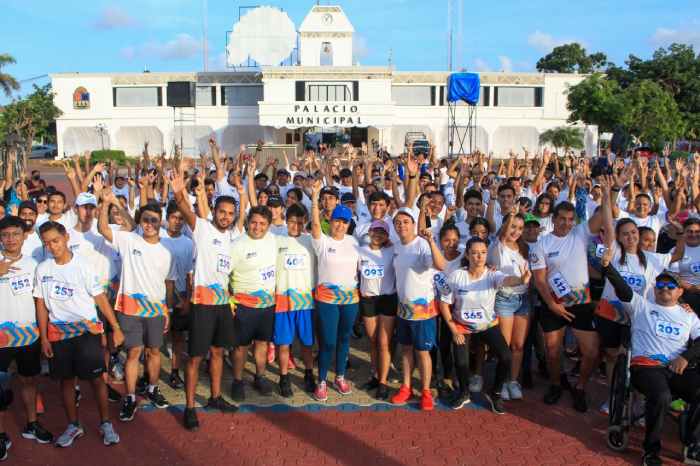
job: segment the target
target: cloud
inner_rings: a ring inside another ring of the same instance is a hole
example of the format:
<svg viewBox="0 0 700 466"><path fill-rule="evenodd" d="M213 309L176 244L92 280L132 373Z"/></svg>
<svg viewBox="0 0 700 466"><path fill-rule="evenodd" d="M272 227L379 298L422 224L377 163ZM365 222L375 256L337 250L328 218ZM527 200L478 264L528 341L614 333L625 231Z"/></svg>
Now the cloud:
<svg viewBox="0 0 700 466"><path fill-rule="evenodd" d="M529 35L527 39L528 44L542 52L549 52L554 48L558 46L573 42L577 42L583 45L582 41L570 38L556 38L549 34L537 30Z"/></svg>
<svg viewBox="0 0 700 466"><path fill-rule="evenodd" d="M474 61L474 70L478 72L486 72L491 71L491 69L489 65L484 59L480 58L476 58Z"/></svg>
<svg viewBox="0 0 700 466"><path fill-rule="evenodd" d="M132 60L138 58L156 58L163 61L169 61L190 59L202 53L202 41L186 33L180 33L173 39L166 42L150 41L138 46L128 46L121 49L121 55L128 60Z"/></svg>
<svg viewBox="0 0 700 466"><path fill-rule="evenodd" d="M500 56L498 57L500 64L500 70L504 72L512 72L513 70L513 63L511 59L507 56Z"/></svg>
<svg viewBox="0 0 700 466"><path fill-rule="evenodd" d="M697 50L700 46L700 20L693 20L690 24L684 25L676 29L662 27L658 27L650 39L651 43L656 46L667 46L673 43L691 44Z"/></svg>
<svg viewBox="0 0 700 466"><path fill-rule="evenodd" d="M100 30L109 30L129 28L137 26L138 22L124 10L117 6L110 5L103 8L98 18L93 24L94 28Z"/></svg>

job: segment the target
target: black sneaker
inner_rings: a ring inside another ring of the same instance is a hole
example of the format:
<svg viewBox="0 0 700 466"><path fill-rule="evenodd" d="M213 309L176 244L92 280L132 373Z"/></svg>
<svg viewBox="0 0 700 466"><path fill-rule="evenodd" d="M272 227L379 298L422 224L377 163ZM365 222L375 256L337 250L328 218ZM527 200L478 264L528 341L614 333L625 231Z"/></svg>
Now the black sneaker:
<svg viewBox="0 0 700 466"><path fill-rule="evenodd" d="M146 391L146 397L152 404L154 406L159 409L166 408L170 405L162 394L158 386L155 386L152 391Z"/></svg>
<svg viewBox="0 0 700 466"><path fill-rule="evenodd" d="M123 399L121 409L119 415L119 419L124 422L130 421L134 419L134 416L137 409L137 404L135 399L133 399L129 396L125 396Z"/></svg>
<svg viewBox="0 0 700 466"><path fill-rule="evenodd" d="M558 402L562 395L562 389L560 385L550 385L548 390L544 397L544 403L548 405L552 405Z"/></svg>
<svg viewBox="0 0 700 466"><path fill-rule="evenodd" d="M389 387L385 384L381 384L381 382L377 388L375 398L379 400L388 400L389 398Z"/></svg>
<svg viewBox="0 0 700 466"><path fill-rule="evenodd" d="M199 422L197 418L196 411L194 408L185 408L184 413L183 419L183 423L185 428L190 431L194 431L198 430L199 426Z"/></svg>
<svg viewBox="0 0 700 466"><path fill-rule="evenodd" d="M107 385L108 397L108 401L111 402L119 402L121 399L121 394L109 385Z"/></svg>
<svg viewBox="0 0 700 466"><path fill-rule="evenodd" d="M215 410L219 411L223 413L235 413L239 408L225 400L222 396L219 396L215 398L209 398L206 406L204 407L208 410Z"/></svg>
<svg viewBox="0 0 700 466"><path fill-rule="evenodd" d="M53 441L53 435L36 421L28 424L27 425L21 435L23 438L36 440L39 444L45 444L49 443Z"/></svg>
<svg viewBox="0 0 700 466"><path fill-rule="evenodd" d="M280 393L282 397L289 398L293 396L293 392L290 380L288 375L280 375L279 387Z"/></svg>
<svg viewBox="0 0 700 466"><path fill-rule="evenodd" d="M576 411L583 413L587 412L588 409L585 390L573 387L571 392L573 399L573 406Z"/></svg>
<svg viewBox="0 0 700 466"><path fill-rule="evenodd" d="M496 394L492 393L490 394L484 393L484 396L492 412L496 414L505 414L505 411L501 397Z"/></svg>
<svg viewBox="0 0 700 466"><path fill-rule="evenodd" d="M661 459L656 452L645 452L642 459L642 466L659 466L663 464Z"/></svg>
<svg viewBox="0 0 700 466"><path fill-rule="evenodd" d="M254 378L253 386L258 393L263 396L270 396L273 391L272 387L269 381L263 376L257 376L257 374Z"/></svg>
<svg viewBox="0 0 700 466"><path fill-rule="evenodd" d="M700 444L696 443L697 444L692 444L685 447L683 451L684 457L684 464L696 465L700 465Z"/></svg>
<svg viewBox="0 0 700 466"><path fill-rule="evenodd" d="M76 386L75 389L75 404L77 409L80 405L80 402L82 397L82 393L81 392L80 387Z"/></svg>
<svg viewBox="0 0 700 466"><path fill-rule="evenodd" d="M464 392L459 391L455 393L449 403L450 407L455 410L463 408L466 405L470 403L470 395L468 391Z"/></svg>
<svg viewBox="0 0 700 466"><path fill-rule="evenodd" d="M231 393L234 401L241 402L245 401L245 389L243 380L234 380L232 384Z"/></svg>
<svg viewBox="0 0 700 466"><path fill-rule="evenodd" d="M9 438L7 434L3 432L4 433L0 433L0 461L6 460L8 456L8 451L12 445L12 443Z"/></svg>
<svg viewBox="0 0 700 466"><path fill-rule="evenodd" d="M176 390L178 390L184 388L185 384L179 373L179 371L175 371L170 374L168 382L168 385L172 388Z"/></svg>
<svg viewBox="0 0 700 466"><path fill-rule="evenodd" d="M144 375L137 380L136 389L136 394L140 395L141 396L145 396L146 394L147 389L148 385L148 380L146 376Z"/></svg>
<svg viewBox="0 0 700 466"><path fill-rule="evenodd" d="M372 376L361 388L367 391L377 389L379 386L379 381L376 377Z"/></svg>
<svg viewBox="0 0 700 466"><path fill-rule="evenodd" d="M304 388L305 392L310 393L314 393L316 389L316 383L313 375L313 371L311 370L305 370L304 379Z"/></svg>

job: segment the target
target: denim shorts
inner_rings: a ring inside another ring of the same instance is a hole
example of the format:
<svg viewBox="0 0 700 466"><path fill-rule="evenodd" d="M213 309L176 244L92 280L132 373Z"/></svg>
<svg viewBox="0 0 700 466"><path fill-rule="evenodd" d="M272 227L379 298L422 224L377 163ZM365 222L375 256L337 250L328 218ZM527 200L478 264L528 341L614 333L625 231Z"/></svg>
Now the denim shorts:
<svg viewBox="0 0 700 466"><path fill-rule="evenodd" d="M500 292L496 294L495 303L495 308L496 314L500 317L507 317L520 316L524 317L528 315L530 311L530 303L528 294L526 293L520 295L516 294L509 294L507 295Z"/></svg>

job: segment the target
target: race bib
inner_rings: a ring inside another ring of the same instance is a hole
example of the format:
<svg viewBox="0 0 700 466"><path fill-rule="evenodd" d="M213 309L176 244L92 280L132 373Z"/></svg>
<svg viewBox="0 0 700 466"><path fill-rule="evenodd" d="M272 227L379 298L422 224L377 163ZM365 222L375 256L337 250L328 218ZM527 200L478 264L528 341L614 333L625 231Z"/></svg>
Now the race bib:
<svg viewBox="0 0 700 466"><path fill-rule="evenodd" d="M694 274L700 274L700 262L690 263L690 271Z"/></svg>
<svg viewBox="0 0 700 466"><path fill-rule="evenodd" d="M368 263L361 266L361 271L363 278L367 279L384 278L384 265L381 265L372 263Z"/></svg>
<svg viewBox="0 0 700 466"><path fill-rule="evenodd" d="M75 291L72 285L68 283L56 281L52 283L52 287L50 293L50 297L58 301L66 301L72 298Z"/></svg>
<svg viewBox="0 0 700 466"><path fill-rule="evenodd" d="M681 327L676 323L665 321L657 320L656 325L655 332L657 337L674 341L681 341Z"/></svg>
<svg viewBox="0 0 700 466"><path fill-rule="evenodd" d="M30 274L22 274L10 279L10 284L12 291L13 295L20 295L28 293L32 290L32 280Z"/></svg>
<svg viewBox="0 0 700 466"><path fill-rule="evenodd" d="M630 287L638 294L643 294L646 285L646 281L643 275L630 273L626 272L620 272L620 274Z"/></svg>
<svg viewBox="0 0 700 466"><path fill-rule="evenodd" d="M458 312L460 312L460 317L461 321L466 322L473 323L477 324L485 321L486 320L485 316L485 312L481 309L462 309Z"/></svg>
<svg viewBox="0 0 700 466"><path fill-rule="evenodd" d="M305 258L304 254L286 254L284 264L286 270L301 270L306 269Z"/></svg>
<svg viewBox="0 0 700 466"><path fill-rule="evenodd" d="M434 275L433 278L434 283L439 292L443 295L448 295L451 291L451 290L447 281L447 278L444 273L440 272Z"/></svg>
<svg viewBox="0 0 700 466"><path fill-rule="evenodd" d="M266 283L270 281L275 279L275 268L274 266L270 266L260 269L260 272L259 270L260 277L263 283Z"/></svg>
<svg viewBox="0 0 700 466"><path fill-rule="evenodd" d="M551 274L548 280L551 288L557 298L562 298L566 296L572 292L571 287L563 276L560 272L556 272Z"/></svg>
<svg viewBox="0 0 700 466"><path fill-rule="evenodd" d="M231 268L230 261L230 256L223 254L218 254L217 261L217 271L221 273L229 273Z"/></svg>

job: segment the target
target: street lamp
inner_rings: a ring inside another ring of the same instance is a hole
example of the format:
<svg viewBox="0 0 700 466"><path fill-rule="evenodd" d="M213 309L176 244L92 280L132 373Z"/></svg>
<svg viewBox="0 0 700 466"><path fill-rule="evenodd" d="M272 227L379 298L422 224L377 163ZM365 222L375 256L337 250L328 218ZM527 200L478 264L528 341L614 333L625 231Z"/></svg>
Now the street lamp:
<svg viewBox="0 0 700 466"><path fill-rule="evenodd" d="M99 123L96 125L96 129L100 137L102 150L105 150L104 137L108 130L107 131L107 126L103 123Z"/></svg>

